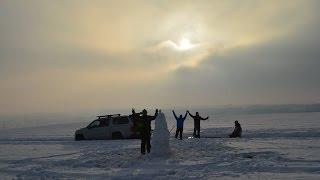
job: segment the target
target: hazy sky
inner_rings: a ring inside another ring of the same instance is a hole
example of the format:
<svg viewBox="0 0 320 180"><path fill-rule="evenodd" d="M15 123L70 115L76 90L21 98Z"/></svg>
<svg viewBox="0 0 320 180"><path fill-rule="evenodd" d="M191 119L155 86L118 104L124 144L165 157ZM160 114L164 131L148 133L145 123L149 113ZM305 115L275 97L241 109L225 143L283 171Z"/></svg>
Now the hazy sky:
<svg viewBox="0 0 320 180"><path fill-rule="evenodd" d="M170 107L174 106L185 107L224 105L298 103L313 103L320 102L320 12L320 1L316 0L273 0L195 1L150 0L140 1L130 0L126 1L38 0L19 1L0 0L0 113L53 112L125 107Z"/></svg>

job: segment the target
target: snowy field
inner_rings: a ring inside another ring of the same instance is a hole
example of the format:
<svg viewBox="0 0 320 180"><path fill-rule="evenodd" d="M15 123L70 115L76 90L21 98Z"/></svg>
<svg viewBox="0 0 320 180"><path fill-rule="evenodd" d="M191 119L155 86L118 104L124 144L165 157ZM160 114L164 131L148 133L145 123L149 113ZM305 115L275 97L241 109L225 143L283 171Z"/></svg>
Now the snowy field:
<svg viewBox="0 0 320 180"><path fill-rule="evenodd" d="M210 120L201 122L202 139L187 139L192 134L193 122L189 116L185 124L184 140L177 140L172 137L175 129L171 132L170 145L172 152L171 157L158 159L147 156L140 156L140 140L120 140L86 141L77 142L73 141L73 134L75 130L88 124L90 122L76 122L65 124L59 124L35 127L30 127L1 130L0 135L0 179L320 179L320 113L294 113L290 114L229 115L210 115ZM232 130L235 119L239 121L244 129L243 138L231 139L225 138ZM169 131L175 123L171 113L166 113Z"/></svg>

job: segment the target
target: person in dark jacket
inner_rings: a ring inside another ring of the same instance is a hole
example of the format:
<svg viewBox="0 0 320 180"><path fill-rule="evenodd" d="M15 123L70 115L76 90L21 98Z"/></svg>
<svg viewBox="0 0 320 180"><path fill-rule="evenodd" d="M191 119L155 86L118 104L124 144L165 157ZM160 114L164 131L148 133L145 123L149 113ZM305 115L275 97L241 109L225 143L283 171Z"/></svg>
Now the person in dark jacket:
<svg viewBox="0 0 320 180"><path fill-rule="evenodd" d="M138 113L135 112L135 109L132 109L132 115L130 115L130 117L133 121L133 125L135 137L139 137L140 139L141 135L141 132L143 124L141 118L142 112Z"/></svg>
<svg viewBox="0 0 320 180"><path fill-rule="evenodd" d="M237 121L233 122L235 123L235 128L233 132L228 136L231 138L241 137L242 133L242 129L240 123Z"/></svg>
<svg viewBox="0 0 320 180"><path fill-rule="evenodd" d="M174 116L176 120L177 124L177 125L176 131L175 138L177 138L179 133L180 135L180 140L182 140L183 129L184 121L185 120L187 116L187 112L186 112L184 117L181 116L183 115L179 115L179 117L177 117L173 109L172 111Z"/></svg>
<svg viewBox="0 0 320 180"><path fill-rule="evenodd" d="M199 111L198 113L197 111L195 116L193 115L188 111L187 112L194 120L194 128L193 137L198 138L200 138L200 120L206 120L210 117L209 116L205 118L203 118L199 115Z"/></svg>
<svg viewBox="0 0 320 180"><path fill-rule="evenodd" d="M156 119L156 118L158 114L158 110L157 108L154 116L147 115L147 110L144 109L142 112L141 121L142 119L143 125L141 131L141 154L145 154L146 150L147 150L148 153L150 153L151 147L150 141L151 133L151 121Z"/></svg>

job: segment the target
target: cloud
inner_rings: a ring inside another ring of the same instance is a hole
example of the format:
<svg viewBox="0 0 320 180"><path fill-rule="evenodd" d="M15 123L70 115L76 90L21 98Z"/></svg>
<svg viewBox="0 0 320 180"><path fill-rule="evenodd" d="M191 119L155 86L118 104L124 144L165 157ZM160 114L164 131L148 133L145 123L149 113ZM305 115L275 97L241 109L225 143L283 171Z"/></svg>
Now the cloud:
<svg viewBox="0 0 320 180"><path fill-rule="evenodd" d="M125 3L117 1L43 1L31 0L27 2L13 1L0 1L0 100L0 112L55 111L104 107L127 107L133 105L168 106L230 104L306 102L317 101L316 93L319 89L318 77L319 57L318 51L319 43L318 33L320 17L317 13L318 1L257 1L245 0L240 2L236 1L130 1ZM174 51L180 38L186 38L199 47L186 51Z"/></svg>
<svg viewBox="0 0 320 180"><path fill-rule="evenodd" d="M176 96L189 97L189 103L199 101L203 104L209 105L213 103L220 104L237 104L290 103L313 102L319 102L318 93L320 89L320 84L318 80L320 73L317 68L320 67L320 53L317 48L320 47L320 39L317 30L320 25L319 21L315 21L307 27L301 28L295 32L281 38L271 40L267 42L246 46L234 47L223 52L211 54L208 58L204 59L200 65L196 68L190 68L184 67L175 72L175 80L172 89L177 89ZM200 94L196 97L190 95L192 94ZM191 86L193 88L186 88Z"/></svg>

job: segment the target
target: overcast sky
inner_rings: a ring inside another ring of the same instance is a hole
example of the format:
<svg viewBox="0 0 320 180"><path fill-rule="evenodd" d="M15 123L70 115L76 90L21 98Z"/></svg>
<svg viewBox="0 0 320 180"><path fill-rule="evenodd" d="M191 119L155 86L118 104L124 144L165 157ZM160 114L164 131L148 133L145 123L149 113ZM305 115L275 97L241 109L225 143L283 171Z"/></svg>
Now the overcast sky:
<svg viewBox="0 0 320 180"><path fill-rule="evenodd" d="M262 1L258 0L202 1L178 1L164 0L127 1L37 0L20 1L0 0L0 113L57 112L89 110L105 108L156 107L191 107L225 105L308 103L320 103L320 12L320 0L288 0Z"/></svg>

